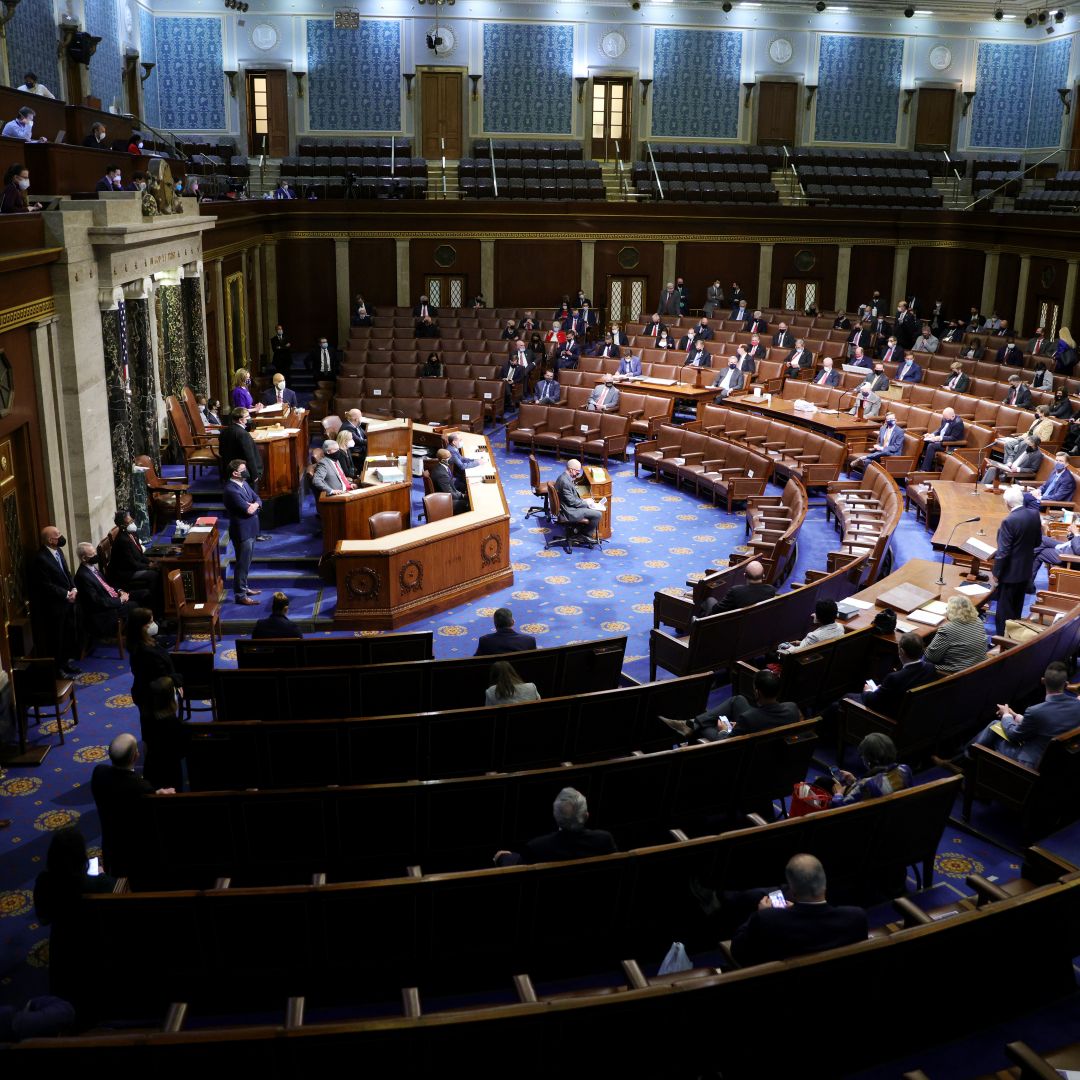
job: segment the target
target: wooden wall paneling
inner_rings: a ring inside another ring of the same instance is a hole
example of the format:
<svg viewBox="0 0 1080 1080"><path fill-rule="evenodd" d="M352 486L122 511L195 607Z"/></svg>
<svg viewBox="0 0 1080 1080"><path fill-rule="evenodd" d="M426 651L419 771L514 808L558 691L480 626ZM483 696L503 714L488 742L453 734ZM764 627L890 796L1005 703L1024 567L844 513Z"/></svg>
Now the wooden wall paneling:
<svg viewBox="0 0 1080 1080"><path fill-rule="evenodd" d="M325 334L332 343L336 339L337 311L334 271L335 265L334 241L330 239L281 239L277 247L278 315L296 351L310 351L320 335Z"/></svg>
<svg viewBox="0 0 1080 1080"><path fill-rule="evenodd" d="M1029 327L1034 327L1039 316L1039 304L1044 298L1063 305L1068 267L1065 259L1033 257L1031 261L1027 293L1025 321ZM1076 313L1062 312L1059 328L1062 322L1072 330L1077 324L1067 320Z"/></svg>
<svg viewBox="0 0 1080 1080"><path fill-rule="evenodd" d="M691 308L700 308L705 302L707 288L719 276L726 296L730 293L733 280L738 282L751 307L762 302L756 297L760 249L758 243L715 243L691 241L679 244L676 263L677 273L684 277L689 290ZM660 282L654 293L659 297Z"/></svg>
<svg viewBox="0 0 1080 1080"><path fill-rule="evenodd" d="M580 243L576 240L506 240L495 244L495 292L494 306L535 308L538 314L546 310L545 322L558 305L563 294L574 295L580 285L581 255Z"/></svg>
<svg viewBox="0 0 1080 1080"><path fill-rule="evenodd" d="M409 254L410 300L414 303L423 292L425 279L427 275L465 276L467 300L480 291L481 258L480 253L481 241L469 239L415 239L410 242ZM443 265L436 261L436 252L443 248L452 248L457 256L450 265ZM496 296L501 293L501 280L496 277ZM396 273L391 273L391 280L396 282ZM502 300L496 300L496 304L501 304ZM441 306L449 306L444 302Z"/></svg>
<svg viewBox="0 0 1080 1080"><path fill-rule="evenodd" d="M663 259L663 243L654 241L644 242L610 240L597 240L594 251L594 284L592 299L596 305L607 309L609 277L626 275L642 277L646 280L645 299L645 310L650 313L655 307L662 287ZM623 265L633 261L632 253L637 252L635 266ZM695 304L694 294L691 290L691 305Z"/></svg>
<svg viewBox="0 0 1080 1080"><path fill-rule="evenodd" d="M376 309L394 307L396 303L396 245L394 239L351 238L349 247L350 303L357 293L362 294L367 302L375 305Z"/></svg>
<svg viewBox="0 0 1080 1080"><path fill-rule="evenodd" d="M946 311L967 311L973 303L978 303L981 292L986 260L983 250L966 249L913 247L910 251L906 293L917 297L923 314L938 299L944 300Z"/></svg>
<svg viewBox="0 0 1080 1080"><path fill-rule="evenodd" d="M994 300L995 307L1001 317L1008 318L1015 329L1015 318L1020 270L1020 256L1013 253L1001 253L999 257L997 282ZM959 315L967 313L970 303L965 307L946 307L947 313ZM1034 316L1027 311L1024 322L1032 326L1030 321ZM1024 328L1020 327L1018 331L1022 332Z"/></svg>
<svg viewBox="0 0 1080 1080"><path fill-rule="evenodd" d="M838 250L837 245L802 245L797 244L775 244L773 254L769 306L780 306L782 301L782 282L786 280L817 281L820 289L816 306L820 310L832 310L834 306ZM804 264L808 258L813 258L813 265L799 270L799 264Z"/></svg>
<svg viewBox="0 0 1080 1080"><path fill-rule="evenodd" d="M852 245L849 284L846 311L853 315L861 304L868 302L874 290L879 290L891 312L892 299L894 248L891 244L879 245Z"/></svg>

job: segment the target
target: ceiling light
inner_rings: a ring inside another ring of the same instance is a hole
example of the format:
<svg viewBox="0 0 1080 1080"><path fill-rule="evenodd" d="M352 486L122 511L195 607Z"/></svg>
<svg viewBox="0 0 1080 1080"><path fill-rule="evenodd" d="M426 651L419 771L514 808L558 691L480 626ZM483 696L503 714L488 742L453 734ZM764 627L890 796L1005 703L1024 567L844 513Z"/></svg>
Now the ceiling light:
<svg viewBox="0 0 1080 1080"><path fill-rule="evenodd" d="M1064 23L1066 16L1065 10L1058 10L1054 15L1054 21L1059 24Z"/></svg>
<svg viewBox="0 0 1080 1080"><path fill-rule="evenodd" d="M722 5L722 11L725 13L730 13L733 6L730 0L726 0Z"/></svg>
<svg viewBox="0 0 1080 1080"><path fill-rule="evenodd" d="M1014 20L1018 17L1014 14L1004 14L1003 17L1005 21Z"/></svg>
<svg viewBox="0 0 1080 1080"><path fill-rule="evenodd" d="M815 5L815 10L820 13L826 10L827 5L823 0L819 0Z"/></svg>
<svg viewBox="0 0 1080 1080"><path fill-rule="evenodd" d="M1041 24L1046 22L1048 18L1048 13L1046 10L1038 11L1038 22Z"/></svg>
<svg viewBox="0 0 1080 1080"><path fill-rule="evenodd" d="M928 17L933 16L934 12L932 10L916 9L914 13L916 17Z"/></svg>
<svg viewBox="0 0 1080 1080"><path fill-rule="evenodd" d="M1002 9L998 8L994 12L993 16L996 21L1000 21L1004 18L1004 13Z"/></svg>
<svg viewBox="0 0 1080 1080"><path fill-rule="evenodd" d="M1025 26L1030 28L1035 25L1035 17L1029 14L1025 16L1024 21Z"/></svg>

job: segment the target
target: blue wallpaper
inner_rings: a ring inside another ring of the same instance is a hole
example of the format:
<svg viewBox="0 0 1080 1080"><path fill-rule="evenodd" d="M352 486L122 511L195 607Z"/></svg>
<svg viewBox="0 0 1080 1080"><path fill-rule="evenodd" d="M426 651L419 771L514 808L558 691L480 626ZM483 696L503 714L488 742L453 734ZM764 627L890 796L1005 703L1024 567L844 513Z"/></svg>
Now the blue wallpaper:
<svg viewBox="0 0 1080 1080"><path fill-rule="evenodd" d="M530 133L567 135L572 133L572 112L575 100L573 77L574 29L572 25L483 23L483 129L492 133Z"/></svg>
<svg viewBox="0 0 1080 1080"><path fill-rule="evenodd" d="M226 128L225 89L221 19L216 17L166 17L154 16L155 47L158 65L147 84L156 80L160 126L173 131L220 131Z"/></svg>
<svg viewBox="0 0 1080 1080"><path fill-rule="evenodd" d="M661 28L655 31L654 44L651 133L655 136L737 139L740 111L740 82L743 36L741 32L721 32Z"/></svg>
<svg viewBox="0 0 1080 1080"><path fill-rule="evenodd" d="M822 34L820 38L818 84L815 106L815 141L895 145L896 139L904 48L904 39L849 35Z"/></svg>
<svg viewBox="0 0 1080 1080"><path fill-rule="evenodd" d="M139 19L139 58L140 62L156 63L158 58L155 37L155 20L152 13L141 7L138 9ZM156 69L142 85L143 99L143 118L152 125L160 126L158 86L160 75Z"/></svg>
<svg viewBox="0 0 1080 1080"><path fill-rule="evenodd" d="M42 84L58 98L62 98L57 51L59 37L52 10L52 5L46 2L20 3L12 20L6 28L8 54L11 66L12 86L22 85L24 73L29 70L37 74ZM55 132L42 132L49 137L55 136Z"/></svg>
<svg viewBox="0 0 1080 1080"><path fill-rule="evenodd" d="M1026 145L1030 148L1051 148L1059 145L1064 112L1057 89L1069 86L1068 76L1071 53L1072 38L1061 38L1037 46L1032 89L1030 115Z"/></svg>
<svg viewBox="0 0 1080 1080"><path fill-rule="evenodd" d="M972 117L969 144L974 147L1016 148L1025 146L1030 108L1031 90L1037 49L1034 45L980 42L977 50L975 93L971 113Z"/></svg>
<svg viewBox="0 0 1080 1080"><path fill-rule="evenodd" d="M335 30L332 19L307 19L307 93L309 131L397 132L401 130L401 27L398 21L363 19L357 30Z"/></svg>
<svg viewBox="0 0 1080 1080"><path fill-rule="evenodd" d="M91 34L102 38L90 63L90 94L100 99L102 110L126 111L127 104L123 99L121 45L116 0L85 0L85 29Z"/></svg>

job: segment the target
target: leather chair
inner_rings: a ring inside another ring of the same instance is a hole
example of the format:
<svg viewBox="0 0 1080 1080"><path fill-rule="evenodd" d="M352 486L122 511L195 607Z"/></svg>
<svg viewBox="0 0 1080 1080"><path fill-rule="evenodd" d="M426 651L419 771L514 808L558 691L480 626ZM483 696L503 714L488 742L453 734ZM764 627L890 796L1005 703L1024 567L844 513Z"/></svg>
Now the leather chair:
<svg viewBox="0 0 1080 1080"><path fill-rule="evenodd" d="M526 520L535 514L548 514L548 484L541 480L540 468L535 454L529 453L530 483L533 495L541 500L541 504L530 507L525 514Z"/></svg>
<svg viewBox="0 0 1080 1080"><path fill-rule="evenodd" d="M221 639L220 606L216 600L208 600L197 608L195 603L186 599L181 570L173 570L168 575L168 586L176 613L178 627L176 645L182 644L187 627L206 627L210 637L212 652L216 653L217 640Z"/></svg>
<svg viewBox="0 0 1080 1080"><path fill-rule="evenodd" d="M179 481L167 481L159 477L150 457L146 455L139 455L134 460L134 464L144 469L156 532L164 521L176 520L193 509L193 501L188 483Z"/></svg>
<svg viewBox="0 0 1080 1080"><path fill-rule="evenodd" d="M28 713L33 712L35 725L40 725L42 710L55 717L60 745L65 745L63 717L70 711L73 727L79 725L74 679L57 678L55 661L50 658L39 659L21 658L15 662L13 671L14 691L18 712L18 723L20 731L20 744L25 743Z"/></svg>
<svg viewBox="0 0 1080 1080"><path fill-rule="evenodd" d="M184 693L181 703L184 720L192 721L194 711L209 711L211 720L217 720L216 707L214 696L214 657L201 652L175 650L170 654L175 669L183 681Z"/></svg>
<svg viewBox="0 0 1080 1080"><path fill-rule="evenodd" d="M423 500L424 512L428 522L432 522L452 517L454 513L453 498L450 494L443 492L424 495Z"/></svg>
<svg viewBox="0 0 1080 1080"><path fill-rule="evenodd" d="M403 530L403 519L400 511L383 511L372 515L369 519L369 530L371 539L377 539Z"/></svg>

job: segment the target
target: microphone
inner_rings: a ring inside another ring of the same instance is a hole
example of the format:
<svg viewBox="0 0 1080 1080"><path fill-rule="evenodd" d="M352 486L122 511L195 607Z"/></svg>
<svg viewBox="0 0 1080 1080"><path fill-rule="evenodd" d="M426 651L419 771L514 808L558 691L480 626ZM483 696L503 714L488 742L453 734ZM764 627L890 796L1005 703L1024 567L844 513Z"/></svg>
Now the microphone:
<svg viewBox="0 0 1080 1080"><path fill-rule="evenodd" d="M981 516L974 516L956 523L950 533L946 544L943 548L941 560L941 566L939 578L937 584L941 586L945 585L944 574L944 570L946 554L957 528L961 525L971 523L976 523L981 521Z"/></svg>

